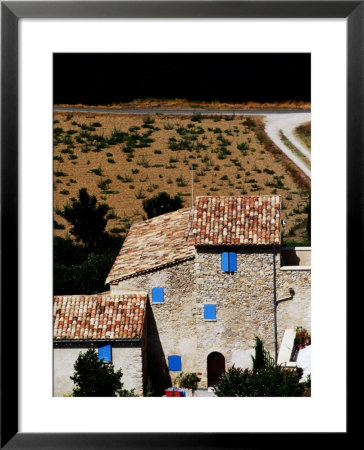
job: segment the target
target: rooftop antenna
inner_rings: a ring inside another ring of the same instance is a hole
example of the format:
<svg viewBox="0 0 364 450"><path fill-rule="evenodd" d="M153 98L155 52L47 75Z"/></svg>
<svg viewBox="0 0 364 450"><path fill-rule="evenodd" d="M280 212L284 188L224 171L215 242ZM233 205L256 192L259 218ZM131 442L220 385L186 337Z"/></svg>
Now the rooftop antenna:
<svg viewBox="0 0 364 450"><path fill-rule="evenodd" d="M194 179L193 172L194 168L192 164L190 168L191 172L191 182L192 192L191 205L193 208L194 200L194 190L193 188L194 186L193 182L194 184Z"/></svg>

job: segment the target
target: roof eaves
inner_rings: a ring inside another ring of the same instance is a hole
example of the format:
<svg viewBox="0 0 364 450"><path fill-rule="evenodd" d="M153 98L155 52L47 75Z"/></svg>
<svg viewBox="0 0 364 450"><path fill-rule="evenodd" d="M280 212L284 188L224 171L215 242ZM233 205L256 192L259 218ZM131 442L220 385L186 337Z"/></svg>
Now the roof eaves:
<svg viewBox="0 0 364 450"><path fill-rule="evenodd" d="M195 258L196 254L193 254L177 260L166 263L143 270L129 274L113 280L107 281L109 284L113 284L118 282L121 281L132 278L162 269L167 267L176 265Z"/></svg>
<svg viewBox="0 0 364 450"><path fill-rule="evenodd" d="M142 340L142 338L130 338L112 339L108 338L92 339L71 339L53 338L53 342L56 343L66 343L70 344L83 343L98 343L108 341L106 342L135 343L140 343Z"/></svg>
<svg viewBox="0 0 364 450"><path fill-rule="evenodd" d="M274 243L265 243L259 244L255 243L247 244L246 243L242 244L230 244L226 243L212 244L205 244L207 243L201 244L195 244L195 247L198 248L211 247L215 248L220 247L220 248L229 247L240 248L250 247L248 248L257 247L278 247L283 246L281 242L279 242Z"/></svg>

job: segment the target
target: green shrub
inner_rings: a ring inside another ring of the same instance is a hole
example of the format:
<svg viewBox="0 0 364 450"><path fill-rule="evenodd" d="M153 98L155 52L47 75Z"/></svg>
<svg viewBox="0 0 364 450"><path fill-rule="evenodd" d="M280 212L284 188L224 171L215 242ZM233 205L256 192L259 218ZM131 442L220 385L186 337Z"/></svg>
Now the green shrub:
<svg viewBox="0 0 364 450"><path fill-rule="evenodd" d="M66 227L62 224L60 224L55 220L53 220L53 229L58 230L64 230L65 228Z"/></svg>
<svg viewBox="0 0 364 450"><path fill-rule="evenodd" d="M98 183L98 187L102 190L105 190L109 187L107 186L112 183L112 180L110 179L106 179L104 180L103 180Z"/></svg>
<svg viewBox="0 0 364 450"><path fill-rule="evenodd" d="M226 372L222 375L218 383L214 388L215 394L219 397L293 397L302 396L304 389L304 385L300 381L303 371L301 368L288 368L275 365L273 360L268 353L264 349L263 342L258 338L256 338L255 357L252 357L253 363L253 369L244 369L233 366Z"/></svg>
<svg viewBox="0 0 364 450"><path fill-rule="evenodd" d="M54 174L55 177L62 177L60 176L64 177L69 175L67 174L62 171L55 171Z"/></svg>
<svg viewBox="0 0 364 450"><path fill-rule="evenodd" d="M199 124L202 120L202 115L199 113L195 113L197 114L193 114L191 118L191 121L195 122L199 122Z"/></svg>
<svg viewBox="0 0 364 450"><path fill-rule="evenodd" d="M187 185L188 183L186 182L182 176L181 174L181 176L176 178L177 186L182 187L188 186Z"/></svg>
<svg viewBox="0 0 364 450"><path fill-rule="evenodd" d="M161 192L155 196L148 199L143 200L143 208L147 215L148 219L154 217L170 212L177 210L183 207L183 201L180 195L176 195L172 198L167 192Z"/></svg>
<svg viewBox="0 0 364 450"><path fill-rule="evenodd" d="M103 175L103 171L100 165L99 167L95 169L92 169L88 172L93 173L96 175L101 176Z"/></svg>
<svg viewBox="0 0 364 450"><path fill-rule="evenodd" d="M62 149L61 152L63 154L72 154L74 153L72 149L68 148L64 149Z"/></svg>
<svg viewBox="0 0 364 450"><path fill-rule="evenodd" d="M176 384L180 386L182 388L188 389L192 389L192 391L196 390L198 386L198 384L201 380L202 379L198 377L196 373L184 373L182 372L175 380Z"/></svg>
<svg viewBox="0 0 364 450"><path fill-rule="evenodd" d="M137 199L145 199L145 194L142 188L140 188L138 192L135 195Z"/></svg>
<svg viewBox="0 0 364 450"><path fill-rule="evenodd" d="M110 233L116 234L123 233L125 232L125 228L123 226L122 228L118 227L115 227L110 229Z"/></svg>
<svg viewBox="0 0 364 450"><path fill-rule="evenodd" d="M60 127L56 127L56 129L55 127L53 131L55 136L56 135L58 136L64 132L64 130Z"/></svg>
<svg viewBox="0 0 364 450"><path fill-rule="evenodd" d="M134 396L134 389L130 391L124 389L121 380L123 375L121 369L115 372L113 364L99 359L95 349L89 349L84 353L80 353L74 365L74 375L70 377L76 386L72 393L74 397L113 397L117 396L126 397L130 397Z"/></svg>

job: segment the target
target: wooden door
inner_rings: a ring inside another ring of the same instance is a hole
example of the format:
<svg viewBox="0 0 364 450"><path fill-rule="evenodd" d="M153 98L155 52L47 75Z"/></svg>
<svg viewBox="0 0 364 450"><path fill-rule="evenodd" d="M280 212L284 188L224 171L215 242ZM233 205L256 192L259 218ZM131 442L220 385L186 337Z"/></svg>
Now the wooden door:
<svg viewBox="0 0 364 450"><path fill-rule="evenodd" d="M207 361L208 383L208 387L215 386L218 382L220 377L225 371L225 360L224 356L220 353L216 352L212 352L212 353L208 355Z"/></svg>

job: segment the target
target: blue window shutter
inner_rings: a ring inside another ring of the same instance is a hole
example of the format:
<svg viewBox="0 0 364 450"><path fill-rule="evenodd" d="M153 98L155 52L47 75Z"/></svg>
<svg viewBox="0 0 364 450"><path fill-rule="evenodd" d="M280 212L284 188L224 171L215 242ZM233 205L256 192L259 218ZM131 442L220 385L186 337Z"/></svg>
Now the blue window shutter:
<svg viewBox="0 0 364 450"><path fill-rule="evenodd" d="M98 349L98 354L99 360L101 360L103 359L104 361L111 362L111 344L99 344Z"/></svg>
<svg viewBox="0 0 364 450"><path fill-rule="evenodd" d="M164 289L160 287L156 287L152 289L152 303L163 303L164 301Z"/></svg>
<svg viewBox="0 0 364 450"><path fill-rule="evenodd" d="M237 254L234 252L229 252L229 271L232 272L237 270Z"/></svg>
<svg viewBox="0 0 364 450"><path fill-rule="evenodd" d="M169 370L172 371L180 371L182 370L181 363L181 356L175 355L170 355L172 356L168 356L168 362Z"/></svg>
<svg viewBox="0 0 364 450"><path fill-rule="evenodd" d="M208 304L209 305L204 305L204 319L207 320L216 320L216 305Z"/></svg>
<svg viewBox="0 0 364 450"><path fill-rule="evenodd" d="M229 272L229 253L227 252L223 252L221 255L221 267L222 271Z"/></svg>

